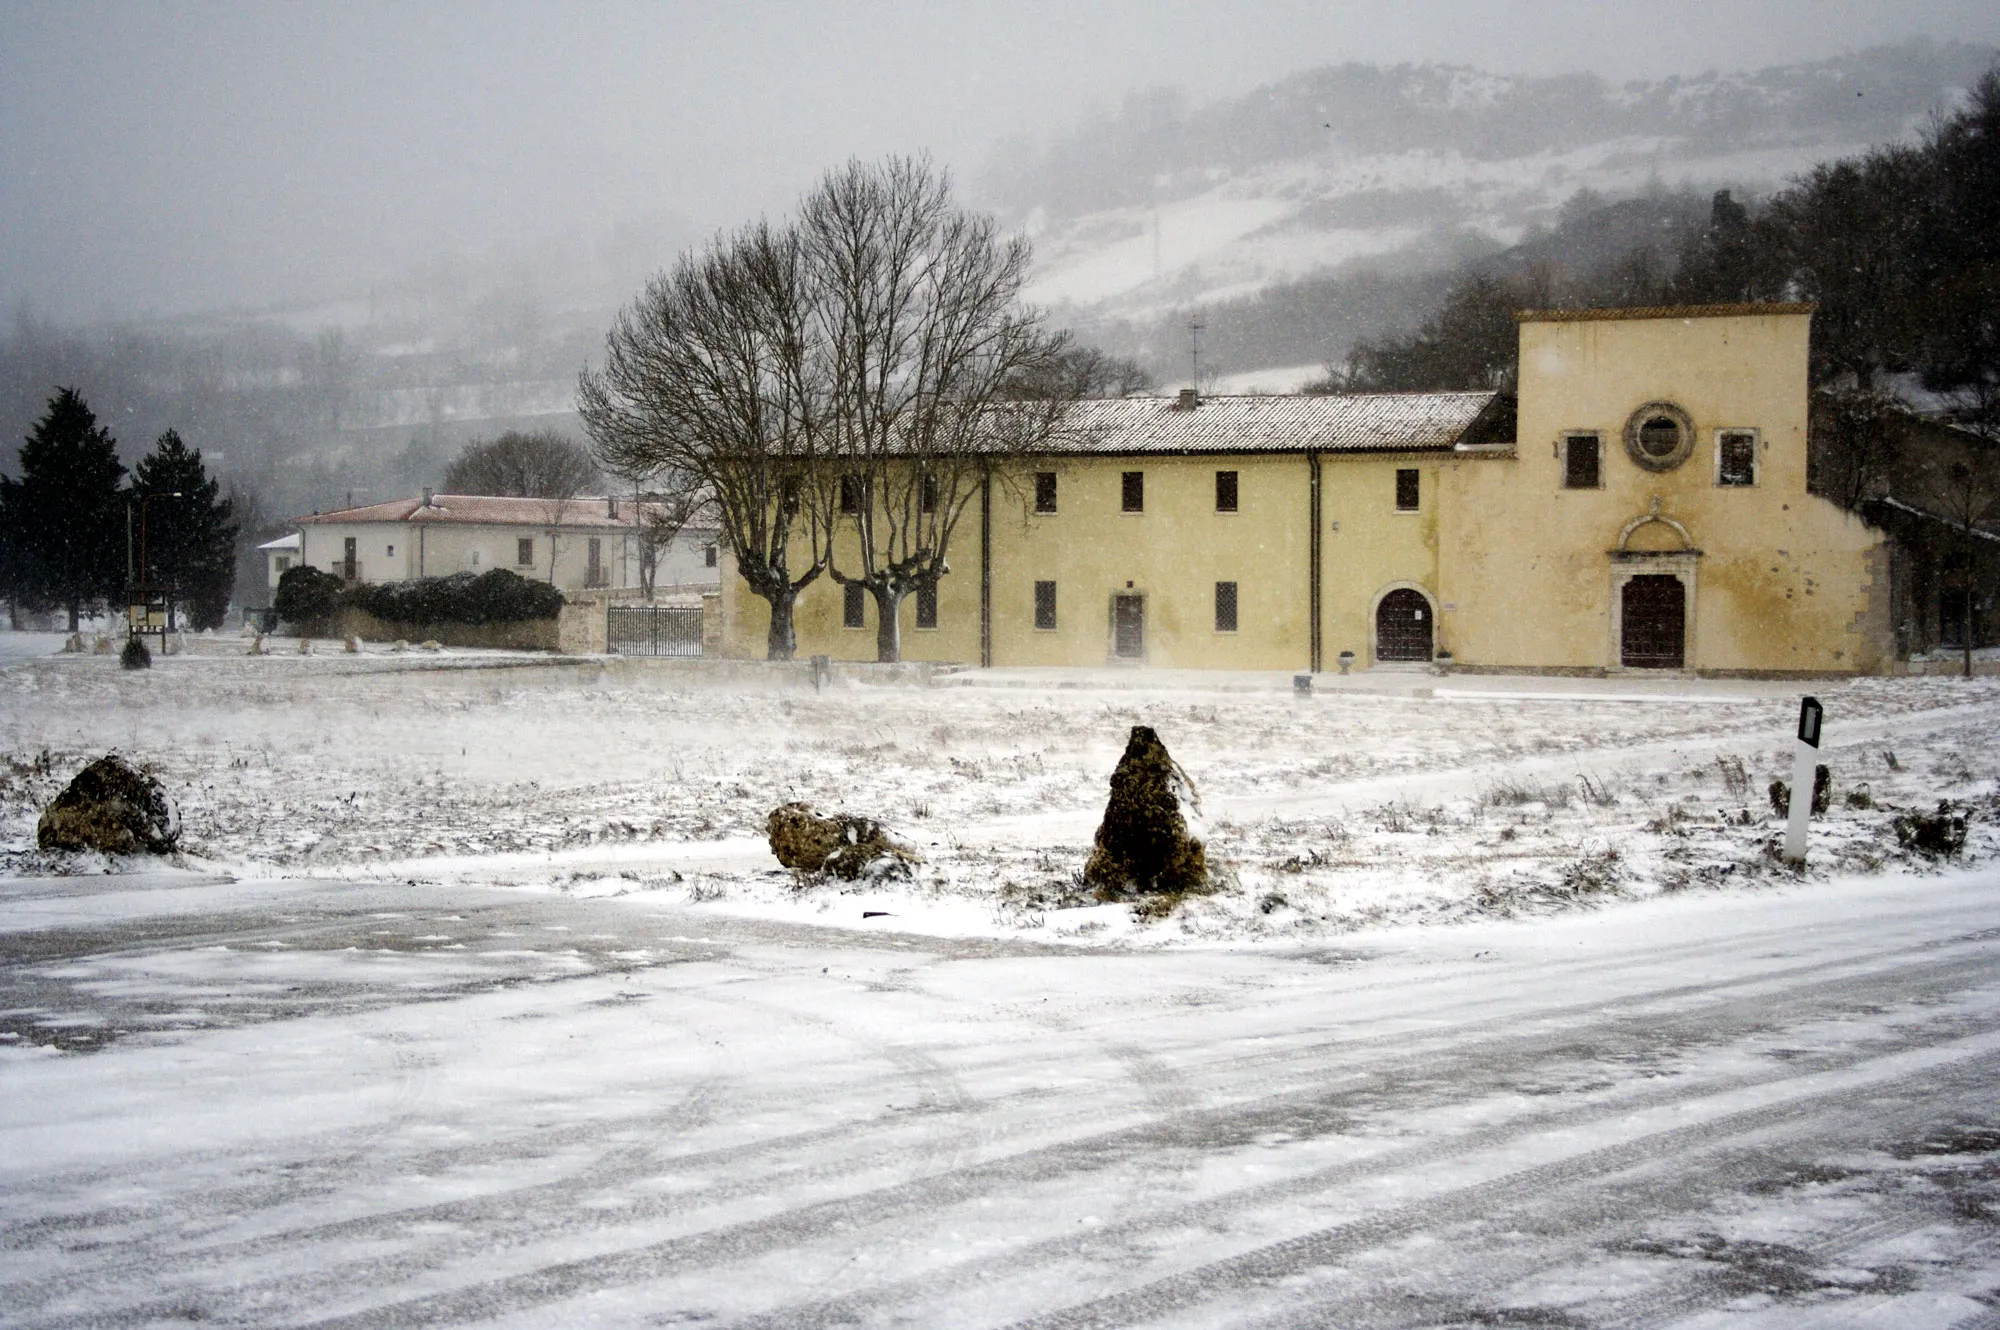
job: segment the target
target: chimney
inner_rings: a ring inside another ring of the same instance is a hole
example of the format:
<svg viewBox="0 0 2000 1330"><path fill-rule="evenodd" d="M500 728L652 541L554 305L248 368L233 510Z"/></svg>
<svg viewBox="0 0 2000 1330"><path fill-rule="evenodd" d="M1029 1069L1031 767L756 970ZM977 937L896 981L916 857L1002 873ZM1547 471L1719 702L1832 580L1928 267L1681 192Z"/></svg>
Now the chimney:
<svg viewBox="0 0 2000 1330"><path fill-rule="evenodd" d="M422 508L429 508L434 506L434 490L430 487L425 487L422 492Z"/></svg>
<svg viewBox="0 0 2000 1330"><path fill-rule="evenodd" d="M1180 411L1193 411L1200 405L1200 399L1198 389L1193 387L1179 389L1178 399L1174 409Z"/></svg>
<svg viewBox="0 0 2000 1330"><path fill-rule="evenodd" d="M613 520L617 520L619 516L618 503L617 497L613 496L607 496L608 517Z"/></svg>

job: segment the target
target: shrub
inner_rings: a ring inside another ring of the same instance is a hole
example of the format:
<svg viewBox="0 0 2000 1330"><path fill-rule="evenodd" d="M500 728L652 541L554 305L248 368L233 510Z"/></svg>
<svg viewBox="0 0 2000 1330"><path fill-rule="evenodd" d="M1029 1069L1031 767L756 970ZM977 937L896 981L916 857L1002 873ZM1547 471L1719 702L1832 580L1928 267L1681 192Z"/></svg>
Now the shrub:
<svg viewBox="0 0 2000 1330"><path fill-rule="evenodd" d="M565 602L560 591L547 583L532 581L502 568L475 575L466 573L381 584L361 584L348 588L341 602L387 622L406 624L460 624L473 626L554 618Z"/></svg>
<svg viewBox="0 0 2000 1330"><path fill-rule="evenodd" d="M274 598L273 607L280 620L292 624L307 634L324 633L331 616L340 603L343 584L339 577L303 564L287 570L281 577Z"/></svg>
<svg viewBox="0 0 2000 1330"><path fill-rule="evenodd" d="M137 635L129 636L120 654L120 661L123 668L133 670L149 668L152 662L150 651Z"/></svg>

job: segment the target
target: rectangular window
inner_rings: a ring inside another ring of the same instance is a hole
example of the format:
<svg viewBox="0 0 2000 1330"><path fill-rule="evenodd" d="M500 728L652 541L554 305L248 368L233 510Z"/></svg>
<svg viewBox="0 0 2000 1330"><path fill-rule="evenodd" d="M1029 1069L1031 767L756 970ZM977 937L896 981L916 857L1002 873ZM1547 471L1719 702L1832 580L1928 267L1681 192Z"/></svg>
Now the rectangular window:
<svg viewBox="0 0 2000 1330"><path fill-rule="evenodd" d="M1233 470L1218 470L1215 474L1215 507L1218 512L1237 512L1239 508L1238 472Z"/></svg>
<svg viewBox="0 0 2000 1330"><path fill-rule="evenodd" d="M865 626L865 589L857 584L848 584L843 587L843 627L848 628L861 628Z"/></svg>
<svg viewBox="0 0 2000 1330"><path fill-rule="evenodd" d="M1724 431L1718 437L1718 484L1724 486L1753 486L1755 482L1755 463L1757 435L1750 431Z"/></svg>
<svg viewBox="0 0 2000 1330"><path fill-rule="evenodd" d="M587 557L586 584L590 586L602 586L605 581L601 559L601 538L589 538L587 544Z"/></svg>
<svg viewBox="0 0 2000 1330"><path fill-rule="evenodd" d="M292 565L291 557L287 555L278 555L276 558L276 569L281 575L290 569Z"/></svg>
<svg viewBox="0 0 2000 1330"><path fill-rule="evenodd" d="M1596 434L1574 434L1566 437L1564 443L1564 488L1594 489L1601 486L1600 463L1600 440Z"/></svg>
<svg viewBox="0 0 2000 1330"><path fill-rule="evenodd" d="M718 566L719 550L717 545L712 544L705 546L704 555L704 563L706 567L713 568Z"/></svg>
<svg viewBox="0 0 2000 1330"><path fill-rule="evenodd" d="M389 543L386 547L386 557L394 557L395 553L395 546Z"/></svg>
<svg viewBox="0 0 2000 1330"><path fill-rule="evenodd" d="M1215 631L1233 633L1238 629L1238 584L1233 581L1220 581L1215 584L1214 597Z"/></svg>
<svg viewBox="0 0 2000 1330"><path fill-rule="evenodd" d="M915 592L915 624L918 629L936 629L938 625L938 599L936 586L920 586Z"/></svg>
<svg viewBox="0 0 2000 1330"><path fill-rule="evenodd" d="M1035 628L1039 630L1056 630L1057 624L1056 581L1035 581L1034 588Z"/></svg>
<svg viewBox="0 0 2000 1330"><path fill-rule="evenodd" d="M919 507L921 512L928 514L936 511L938 504L938 482L934 475L926 474L920 477L919 490Z"/></svg>
<svg viewBox="0 0 2000 1330"><path fill-rule="evenodd" d="M1127 471L1122 474L1122 512L1137 513L1144 511L1144 473L1140 471Z"/></svg>
<svg viewBox="0 0 2000 1330"><path fill-rule="evenodd" d="M534 538L517 538L517 565L522 566L532 565L534 561Z"/></svg>
<svg viewBox="0 0 2000 1330"><path fill-rule="evenodd" d="M862 484L859 476L843 475L839 482L839 511L844 515L854 515L859 513L861 504Z"/></svg>
<svg viewBox="0 0 2000 1330"><path fill-rule="evenodd" d="M1395 491L1396 511L1417 511L1420 505L1420 471L1413 468L1397 469Z"/></svg>
<svg viewBox="0 0 2000 1330"><path fill-rule="evenodd" d="M1053 513L1057 511L1057 474L1052 471L1036 472L1035 479L1035 512L1040 513Z"/></svg>

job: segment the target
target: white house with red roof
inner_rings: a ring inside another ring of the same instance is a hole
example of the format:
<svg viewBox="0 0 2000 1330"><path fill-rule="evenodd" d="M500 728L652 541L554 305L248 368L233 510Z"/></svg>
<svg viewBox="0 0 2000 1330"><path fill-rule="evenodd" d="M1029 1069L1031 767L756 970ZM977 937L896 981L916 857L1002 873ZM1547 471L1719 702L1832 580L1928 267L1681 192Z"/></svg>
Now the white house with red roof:
<svg viewBox="0 0 2000 1330"><path fill-rule="evenodd" d="M641 525L651 506L622 496L577 497L568 500L426 493L422 496L301 517L297 561L350 581L389 582L502 568L528 578L552 583L568 596L588 591L636 593L643 586ZM660 555L654 579L655 594L714 590L719 582L716 525L700 518L682 529Z"/></svg>

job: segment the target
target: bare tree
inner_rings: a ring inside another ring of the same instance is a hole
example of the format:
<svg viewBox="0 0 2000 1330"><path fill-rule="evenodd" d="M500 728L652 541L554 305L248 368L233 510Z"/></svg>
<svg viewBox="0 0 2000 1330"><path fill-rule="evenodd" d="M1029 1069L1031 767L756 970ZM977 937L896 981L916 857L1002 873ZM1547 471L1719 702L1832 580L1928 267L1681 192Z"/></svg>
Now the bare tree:
<svg viewBox="0 0 2000 1330"><path fill-rule="evenodd" d="M635 534L639 581L643 598L650 603L654 599L658 568L674 540L708 501L708 495L698 479L670 470L662 475L633 479Z"/></svg>
<svg viewBox="0 0 2000 1330"><path fill-rule="evenodd" d="M800 229L813 280L815 347L826 357L822 419L833 434L840 530L854 534L851 557L844 540L829 546L828 573L843 586L860 586L875 600L878 661L900 660L900 602L912 592L933 592L947 571L950 540L998 456L1031 450L1052 433L1077 385L1054 373L1051 363L1067 344L1018 302L1031 257L1025 238L1002 238L992 217L956 208L948 176L921 159L892 158L877 166L854 161L829 173L803 206ZM1023 402L1017 385L1038 378L1046 383L1042 396Z"/></svg>
<svg viewBox="0 0 2000 1330"><path fill-rule="evenodd" d="M1808 489L1851 511L1858 511L1864 502L1881 496L1887 489L1899 453L1890 430L1902 407L1892 396L1877 389L1848 386L1824 390L1814 395L1808 443Z"/></svg>
<svg viewBox="0 0 2000 1330"><path fill-rule="evenodd" d="M747 586L770 605L769 658L790 660L796 649L793 609L799 592L826 571L829 522L827 491L829 437L821 421L827 360L818 343L803 247L797 230L760 223L715 241L701 254L684 255L620 314L607 338L605 364L580 377L578 403L599 460L616 473L632 476L671 470L697 480L714 499L720 525Z"/></svg>
<svg viewBox="0 0 2000 1330"><path fill-rule="evenodd" d="M510 496L566 500L593 489L600 481L599 469L589 450L557 431L547 430L531 432L507 431L493 439L468 443L447 467L443 488L447 493Z"/></svg>
<svg viewBox="0 0 2000 1330"><path fill-rule="evenodd" d="M1975 641L1975 596L1983 546L1996 539L1986 528L2000 518L2000 453L1993 440L1980 438L1973 449L1960 458L1938 458L1921 472L1917 484L1924 506L1947 521L1954 535L1948 569L1955 572L1962 616L1963 675L1972 678Z"/></svg>

